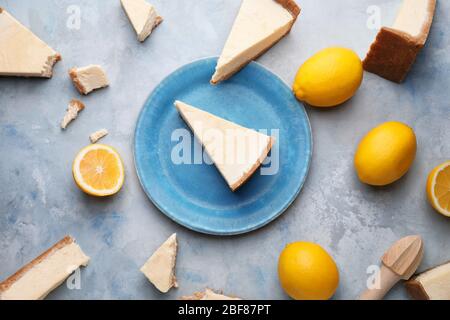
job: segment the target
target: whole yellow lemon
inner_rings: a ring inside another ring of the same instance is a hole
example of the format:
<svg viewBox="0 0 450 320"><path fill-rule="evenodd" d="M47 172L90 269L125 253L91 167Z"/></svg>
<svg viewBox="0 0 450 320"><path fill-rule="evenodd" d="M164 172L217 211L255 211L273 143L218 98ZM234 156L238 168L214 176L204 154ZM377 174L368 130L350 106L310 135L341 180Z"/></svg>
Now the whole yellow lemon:
<svg viewBox="0 0 450 320"><path fill-rule="evenodd" d="M297 300L326 300L332 297L338 286L339 282L339 274L338 269L334 261L328 253L320 246L316 244L308 242L296 242L287 245L280 255L278 263L278 273L281 286L290 297Z"/></svg>
<svg viewBox="0 0 450 320"><path fill-rule="evenodd" d="M355 52L347 48L335 47L331 47L320 51L307 60L299 69L293 85L293 92L299 100L316 107L331 107L336 106L352 98L360 86L363 78L363 69L361 60Z"/></svg>
<svg viewBox="0 0 450 320"><path fill-rule="evenodd" d="M354 163L359 179L364 183L376 186L383 186L394 182L402 177L409 169L415 158L417 146L416 137L414 131L408 126L399 122L386 122L372 129L360 142L355 155Z"/></svg>

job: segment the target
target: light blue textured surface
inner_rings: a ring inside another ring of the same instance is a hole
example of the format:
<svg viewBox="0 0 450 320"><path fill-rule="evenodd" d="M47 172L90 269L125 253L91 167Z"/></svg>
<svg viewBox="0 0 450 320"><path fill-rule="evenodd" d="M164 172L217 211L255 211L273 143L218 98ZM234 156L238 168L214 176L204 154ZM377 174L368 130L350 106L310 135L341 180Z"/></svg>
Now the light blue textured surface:
<svg viewBox="0 0 450 320"><path fill-rule="evenodd" d="M278 217L295 199L304 183L310 164L312 152L311 129L304 107L295 98L291 90L278 77L255 62L231 79L214 87L209 82L218 58L207 58L189 64L179 69L162 81L147 100L138 119L135 136L135 160L139 178L150 199L169 217L190 229L209 234L222 235L231 235L240 234L258 229ZM267 156L268 163L263 165L264 169L259 169L245 184L233 193L214 165L203 162L195 163L193 152L202 148L179 115L174 105L174 100L180 100L243 126L257 130L266 130L266 134L274 136L276 140L271 153ZM178 163L172 159L175 146L181 143L185 143L188 163ZM172 136L181 128L187 134L182 136ZM263 174L263 170L271 170L271 174Z"/></svg>
<svg viewBox="0 0 450 320"><path fill-rule="evenodd" d="M125 298L162 299L173 298L209 287L246 298L287 298L279 286L276 272L278 255L286 243L298 240L314 241L326 248L339 265L341 280L335 299L354 298L365 287L367 266L378 262L385 249L402 236L418 232L425 238L425 255L421 270L450 259L450 220L435 213L427 203L424 191L427 173L436 165L450 158L450 96L448 90L450 86L450 1L439 0L435 19L428 42L404 84L396 85L367 72L358 94L349 102L332 110L307 109L313 130L314 152L310 173L300 196L282 216L266 227L246 235L223 238L201 235L183 228L160 213L147 198L138 181L133 164L133 134L138 114L148 95L160 81L177 68L196 59L219 55L239 6L240 0L152 0L165 20L144 43L140 44L117 0L79 1L57 0L0 0L1 5L63 55L63 60L56 65L54 76L51 80L0 78L0 280L5 278L66 234L72 234L91 258L91 264L81 272L82 290L69 290L63 286L54 291L48 298ZM368 6L380 4L382 23L391 24L401 0L301 0L302 12L291 33L258 60L288 83L292 82L299 65L315 52L332 44L353 48L362 58L377 32L366 27ZM408 175L391 186L377 189L362 185L355 175L352 160L358 140L372 127L386 120L399 120L413 126L418 138L418 155ZM124 187L118 195L107 199L95 199L80 192L71 178L71 164L77 151L89 143L88 134L104 126L111 134L102 141L115 146L123 156L127 175ZM180 239L177 271L180 287L166 295L158 294L138 269L156 248L174 231ZM75 90L67 74L68 68L92 63L103 64L112 85L83 98ZM65 133L60 131L59 123L71 98L81 99L87 107ZM81 29L73 30L66 27L68 5L77 4L81 10ZM407 298L400 284L389 294L388 298Z"/></svg>

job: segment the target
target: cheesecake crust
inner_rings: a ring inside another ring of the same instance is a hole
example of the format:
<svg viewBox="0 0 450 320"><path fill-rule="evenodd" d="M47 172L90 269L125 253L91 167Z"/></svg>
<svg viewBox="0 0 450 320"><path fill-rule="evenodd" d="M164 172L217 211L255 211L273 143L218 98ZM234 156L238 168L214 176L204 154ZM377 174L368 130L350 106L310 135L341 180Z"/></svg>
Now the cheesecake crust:
<svg viewBox="0 0 450 320"><path fill-rule="evenodd" d="M428 18L427 20L422 27L422 29L420 33L416 38L418 42L419 43L423 46L424 46L426 42L432 25L436 7L436 0L429 0L429 5L427 9L428 14Z"/></svg>
<svg viewBox="0 0 450 320"><path fill-rule="evenodd" d="M155 29L163 22L163 18L161 16L157 16L151 28L149 33L143 37L142 35L142 31L139 35L138 33L138 39L140 42L144 42L147 38L148 37L150 36L154 29ZM145 31L145 26L144 29Z"/></svg>
<svg viewBox="0 0 450 320"><path fill-rule="evenodd" d="M301 11L301 9L294 0L274 0L281 5L287 10L290 12L294 19L294 23L295 22Z"/></svg>
<svg viewBox="0 0 450 320"><path fill-rule="evenodd" d="M428 295L420 282L414 279L408 280L410 281L405 282L405 286L407 290L407 291L412 298L418 300L430 300L430 298Z"/></svg>
<svg viewBox="0 0 450 320"><path fill-rule="evenodd" d="M382 27L378 33L376 38L369 50L363 62L363 68L367 71L378 75L388 80L395 82L400 83L404 80L415 61L418 54L425 44L429 34L432 23L436 5L436 0L430 0L428 8L428 19L423 25L421 31L418 36L413 36L403 31L388 27Z"/></svg>
<svg viewBox="0 0 450 320"><path fill-rule="evenodd" d="M70 236L66 236L61 240L59 241L50 248L44 252L36 258L24 266L15 273L2 282L0 284L0 301L1 299L1 294L7 290L17 281L30 270L34 267L39 264L54 253L62 248L75 242L74 238Z"/></svg>
<svg viewBox="0 0 450 320"><path fill-rule="evenodd" d="M56 63L62 59L61 55L58 53L55 54L51 56L49 56L43 67L42 74L43 77L51 78L53 75L53 68Z"/></svg>
<svg viewBox="0 0 450 320"><path fill-rule="evenodd" d="M213 290L209 288L207 288L202 292L194 292L192 295L188 296L182 296L178 299L181 300L187 300L191 301L198 300L202 300L209 292L213 293L217 295L221 295L231 300L240 300L242 299L232 296L228 296L224 295L222 291L216 292Z"/></svg>
<svg viewBox="0 0 450 320"><path fill-rule="evenodd" d="M195 292L190 296L182 296L178 299L181 300L190 300L188 301L200 300L204 297L205 293L203 292Z"/></svg>
<svg viewBox="0 0 450 320"><path fill-rule="evenodd" d="M80 101L76 99L72 99L69 104L75 106L77 110L78 111L82 111L85 107L85 105Z"/></svg>
<svg viewBox="0 0 450 320"><path fill-rule="evenodd" d="M417 300L430 300L430 298L427 293L425 289L422 285L420 281L417 280L417 277L432 270L450 263L450 260L439 265L430 268L418 274L417 274L409 280L405 282L405 286L407 290L411 297Z"/></svg>
<svg viewBox="0 0 450 320"><path fill-rule="evenodd" d="M406 77L423 45L421 45L412 37L407 33L387 27L383 27L379 32L366 57L363 62L363 68L367 71L378 75L386 79L394 82L401 83Z"/></svg>
<svg viewBox="0 0 450 320"><path fill-rule="evenodd" d="M261 165L262 163L265 159L270 151L272 147L276 140L272 137L270 137L270 140L268 144L258 160L252 167L242 178L232 185L230 187L233 192L234 192L248 181L255 172Z"/></svg>
<svg viewBox="0 0 450 320"><path fill-rule="evenodd" d="M79 92L83 94L87 94L86 88L82 85L81 81L78 79L77 70L76 68L71 68L69 71L69 75L73 83Z"/></svg>
<svg viewBox="0 0 450 320"><path fill-rule="evenodd" d="M162 18L164 17L158 16L157 16L153 27L152 30L153 30L162 23L164 19Z"/></svg>

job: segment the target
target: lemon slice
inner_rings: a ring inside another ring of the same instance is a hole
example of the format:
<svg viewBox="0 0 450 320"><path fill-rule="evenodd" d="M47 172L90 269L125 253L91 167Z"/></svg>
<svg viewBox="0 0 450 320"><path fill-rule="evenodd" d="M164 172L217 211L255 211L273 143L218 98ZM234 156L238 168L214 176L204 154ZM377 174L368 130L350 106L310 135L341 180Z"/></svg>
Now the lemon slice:
<svg viewBox="0 0 450 320"><path fill-rule="evenodd" d="M427 192L428 198L431 204L437 211L445 216L450 217L450 160L438 166L432 170L428 178L427 185Z"/></svg>
<svg viewBox="0 0 450 320"><path fill-rule="evenodd" d="M115 149L109 146L101 144L92 144L82 149L75 158L72 169L74 179L79 188L88 194L100 197L113 195L121 189L124 181L124 169L122 161L119 155Z"/></svg>

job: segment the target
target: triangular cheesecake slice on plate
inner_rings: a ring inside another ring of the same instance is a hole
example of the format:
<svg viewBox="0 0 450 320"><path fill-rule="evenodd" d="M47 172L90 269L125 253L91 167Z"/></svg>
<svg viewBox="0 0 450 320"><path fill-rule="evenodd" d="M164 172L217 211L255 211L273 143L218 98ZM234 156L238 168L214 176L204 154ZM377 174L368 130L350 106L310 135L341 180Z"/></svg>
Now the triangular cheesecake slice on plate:
<svg viewBox="0 0 450 320"><path fill-rule="evenodd" d="M177 241L176 234L172 234L153 254L140 269L152 284L160 291L164 293L168 292L172 287L176 287L178 286L175 275L175 269L177 249Z"/></svg>
<svg viewBox="0 0 450 320"><path fill-rule="evenodd" d="M240 9L217 64L215 72L210 83L215 84L227 79L246 65L269 49L290 31L300 12L299 6L292 0L243 0Z"/></svg>
<svg viewBox="0 0 450 320"><path fill-rule="evenodd" d="M244 184L260 166L270 151L275 141L274 138L250 129L244 127L187 104L180 101L175 101L175 105L181 116L191 129L196 137L201 143L232 191L234 191Z"/></svg>
<svg viewBox="0 0 450 320"><path fill-rule="evenodd" d="M0 76L14 76L51 78L54 64L61 59L61 55L54 50L19 22L5 10L0 7Z"/></svg>
<svg viewBox="0 0 450 320"><path fill-rule="evenodd" d="M121 4L129 19L137 35L140 42L143 42L151 33L163 20L157 13L155 9L152 5L148 3L144 0L121 0Z"/></svg>

